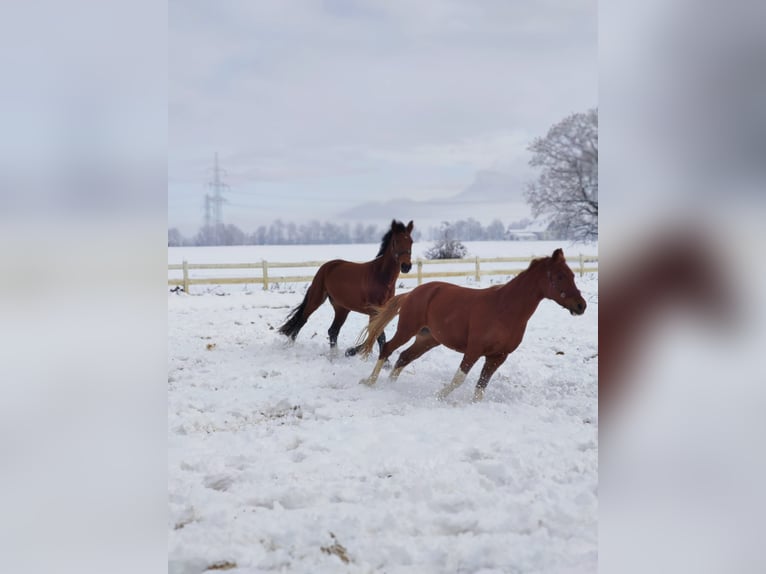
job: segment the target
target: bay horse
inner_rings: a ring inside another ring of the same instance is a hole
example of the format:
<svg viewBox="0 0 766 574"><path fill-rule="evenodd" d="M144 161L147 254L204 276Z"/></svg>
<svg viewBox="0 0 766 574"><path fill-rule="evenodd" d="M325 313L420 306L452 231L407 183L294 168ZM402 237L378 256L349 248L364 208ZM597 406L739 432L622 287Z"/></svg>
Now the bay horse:
<svg viewBox="0 0 766 574"><path fill-rule="evenodd" d="M379 357L370 376L360 382L371 386L375 384L385 360L399 347L415 336L415 342L401 353L389 376L395 381L404 367L428 351L441 344L463 354L462 361L451 382L438 393L438 398L443 399L464 382L467 374L479 358L485 356L485 361L474 394L474 401L482 400L486 386L496 370L521 343L528 321L544 297L554 301L575 315L584 314L586 303L574 281L574 274L567 265L562 249L556 249L551 256L533 260L528 268L505 284L482 289L467 288L444 282L431 282L420 285L410 292L393 297L370 321L362 347L365 357L372 351L373 343L389 322L399 314L397 330L393 338L381 347Z"/></svg>
<svg viewBox="0 0 766 574"><path fill-rule="evenodd" d="M379 251L375 259L364 263L356 263L338 259L326 262L318 270L301 304L293 309L284 323L279 329L280 333L294 340L312 313L329 298L335 312L333 321L328 331L331 349L335 349L339 332L348 315L352 311L373 316L376 308L385 304L394 296L395 284L400 272L408 273L411 268L411 256L413 220L405 226L401 221L392 220L390 228L382 238ZM352 347L346 351L346 356L354 356L360 347ZM382 330L377 336L381 347L385 341L385 335Z"/></svg>

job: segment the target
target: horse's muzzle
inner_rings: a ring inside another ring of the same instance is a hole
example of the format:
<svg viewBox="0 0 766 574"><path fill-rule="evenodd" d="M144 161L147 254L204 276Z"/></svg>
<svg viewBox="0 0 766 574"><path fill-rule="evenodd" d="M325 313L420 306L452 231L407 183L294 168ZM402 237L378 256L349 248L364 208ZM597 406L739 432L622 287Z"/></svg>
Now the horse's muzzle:
<svg viewBox="0 0 766 574"><path fill-rule="evenodd" d="M582 315L585 311L587 305L584 299L574 304L574 306L569 309L571 315Z"/></svg>
<svg viewBox="0 0 766 574"><path fill-rule="evenodd" d="M402 272L407 273L410 271L412 266L411 263L402 263L400 268Z"/></svg>

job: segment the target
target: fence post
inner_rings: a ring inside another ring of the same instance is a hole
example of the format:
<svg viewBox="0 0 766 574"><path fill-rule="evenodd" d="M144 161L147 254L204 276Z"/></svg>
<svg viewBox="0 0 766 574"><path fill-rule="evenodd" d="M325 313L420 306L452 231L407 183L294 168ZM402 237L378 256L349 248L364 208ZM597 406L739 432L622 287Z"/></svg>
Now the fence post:
<svg viewBox="0 0 766 574"><path fill-rule="evenodd" d="M582 253L581 252L579 256L580 268L580 276L581 278L584 274L584 257Z"/></svg>
<svg viewBox="0 0 766 574"><path fill-rule="evenodd" d="M268 290L268 263L266 260L262 260L262 272L263 286L263 290Z"/></svg>
<svg viewBox="0 0 766 574"><path fill-rule="evenodd" d="M420 285L422 284L422 273L423 263L422 259L418 258L417 263L417 284Z"/></svg>
<svg viewBox="0 0 766 574"><path fill-rule="evenodd" d="M189 294L189 284L188 263L186 260L183 260L182 266L183 270L183 288L185 293Z"/></svg>
<svg viewBox="0 0 766 574"><path fill-rule="evenodd" d="M480 263L479 258L480 257L476 256L475 261L475 280L480 283Z"/></svg>

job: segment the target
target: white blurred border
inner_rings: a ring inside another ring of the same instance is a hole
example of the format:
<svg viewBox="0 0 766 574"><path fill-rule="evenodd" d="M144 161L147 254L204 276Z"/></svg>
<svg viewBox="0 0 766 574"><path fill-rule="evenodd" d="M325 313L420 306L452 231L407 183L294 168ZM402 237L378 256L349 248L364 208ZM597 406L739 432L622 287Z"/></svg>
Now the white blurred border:
<svg viewBox="0 0 766 574"><path fill-rule="evenodd" d="M692 227L716 247L716 265L731 284L740 312L736 324L724 328L671 308L656 323L631 377L631 393L610 412L610 423L600 431L600 572L760 572L766 570L758 527L766 508L762 487L766 474L762 442L766 425L761 413L766 404L766 372L763 361L766 338L763 297L766 274L762 253L766 244L764 198L766 122L763 105L766 83L761 64L766 53L766 37L762 32L765 4L753 2L645 2L600 2L600 92L601 192L600 251L605 290L610 273L628 272L635 255L654 238Z"/></svg>
<svg viewBox="0 0 766 574"><path fill-rule="evenodd" d="M0 538L4 571L63 572L166 572L166 292L166 275L167 5L140 0L133 2L74 1L65 3L42 1L7 4L0 15L0 58L3 128L0 132L0 294L0 451L4 455L0 480Z"/></svg>

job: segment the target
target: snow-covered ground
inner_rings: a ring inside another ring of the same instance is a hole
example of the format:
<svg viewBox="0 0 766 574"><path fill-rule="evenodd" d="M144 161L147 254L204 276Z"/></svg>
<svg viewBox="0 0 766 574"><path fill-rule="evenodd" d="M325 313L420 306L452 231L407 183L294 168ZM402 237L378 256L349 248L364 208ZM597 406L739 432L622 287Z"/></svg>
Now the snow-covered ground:
<svg viewBox="0 0 766 574"><path fill-rule="evenodd" d="M284 291L238 290L195 295L169 295L168 425L169 433L169 572L201 572L210 567L239 572L384 572L388 573L501 572L595 572L597 567L597 359L598 277L592 273L576 280L590 306L582 317L574 317L551 301L544 301L530 321L524 341L492 378L483 404L469 402L481 364L476 365L463 386L442 403L433 395L454 375L461 355L440 347L410 365L395 384L383 375L375 389L357 383L371 371L373 361L330 354L326 333L333 315L329 303L318 309L292 345L275 331L304 294L305 284L286 285ZM269 260L330 259L336 257L359 260L360 246L258 247ZM352 345L367 319L352 313L338 338L341 349ZM170 250L169 260L212 262L209 250ZM524 254L505 251L475 243L468 248L481 257ZM216 248L218 260L242 261L242 248ZM537 242L528 254L553 251ZM586 246L581 252L595 255L597 246ZM520 250L522 244L506 242L501 245Z"/></svg>

